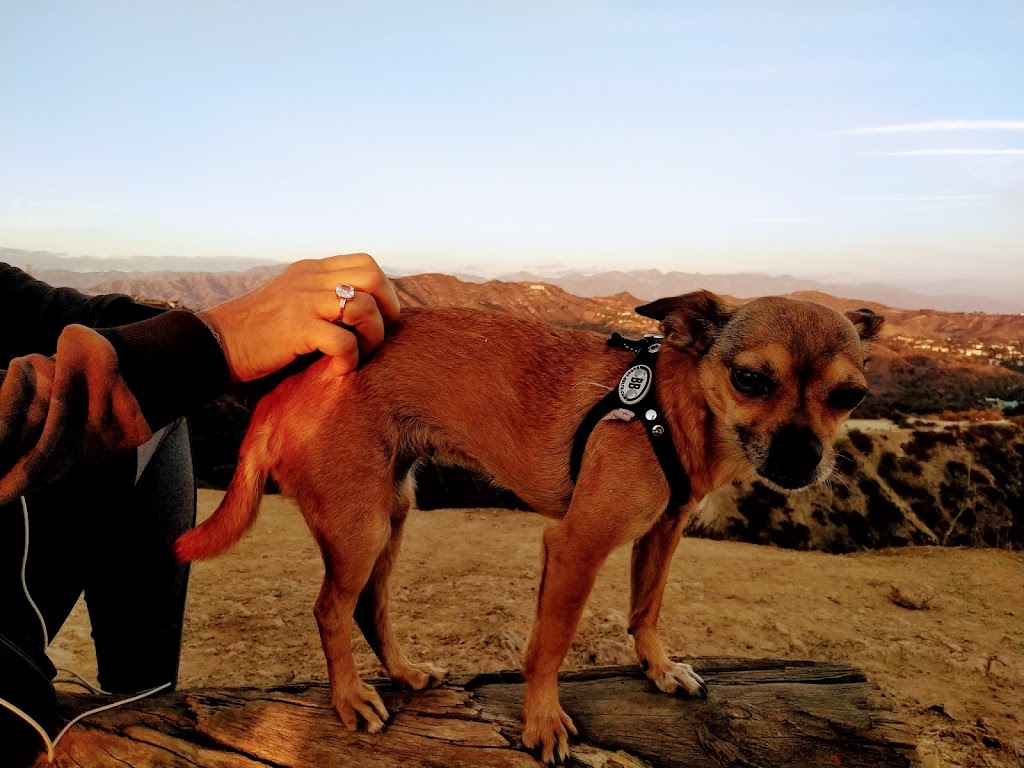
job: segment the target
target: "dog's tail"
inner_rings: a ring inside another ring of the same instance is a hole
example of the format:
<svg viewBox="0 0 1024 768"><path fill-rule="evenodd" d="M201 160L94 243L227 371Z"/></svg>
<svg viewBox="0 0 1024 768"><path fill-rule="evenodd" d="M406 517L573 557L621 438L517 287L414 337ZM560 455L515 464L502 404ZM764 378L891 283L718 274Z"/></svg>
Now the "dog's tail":
<svg viewBox="0 0 1024 768"><path fill-rule="evenodd" d="M270 409L269 398L265 398L257 405L241 446L237 467L222 501L212 516L200 525L179 537L175 543L175 553L180 563L215 557L240 539L255 521L273 460L271 456L271 430L266 418Z"/></svg>

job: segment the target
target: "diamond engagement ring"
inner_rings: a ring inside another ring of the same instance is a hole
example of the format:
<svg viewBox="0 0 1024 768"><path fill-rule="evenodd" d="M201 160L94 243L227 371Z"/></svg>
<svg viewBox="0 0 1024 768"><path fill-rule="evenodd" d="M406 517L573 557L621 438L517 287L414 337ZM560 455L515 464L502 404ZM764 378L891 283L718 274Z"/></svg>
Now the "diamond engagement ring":
<svg viewBox="0 0 1024 768"><path fill-rule="evenodd" d="M339 300L339 312L338 317L340 319L348 301L354 297L355 293L354 288L350 285L339 283L334 290Z"/></svg>

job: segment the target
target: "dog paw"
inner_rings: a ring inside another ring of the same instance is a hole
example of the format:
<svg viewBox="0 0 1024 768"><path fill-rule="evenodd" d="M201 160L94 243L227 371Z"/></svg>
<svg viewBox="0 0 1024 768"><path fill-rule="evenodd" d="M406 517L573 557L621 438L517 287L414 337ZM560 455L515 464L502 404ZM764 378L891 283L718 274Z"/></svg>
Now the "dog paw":
<svg viewBox="0 0 1024 768"><path fill-rule="evenodd" d="M440 684L447 675L446 671L428 664L421 664L417 665L411 665L405 670L395 673L392 677L396 682L413 690L422 690Z"/></svg>
<svg viewBox="0 0 1024 768"><path fill-rule="evenodd" d="M540 751L542 761L547 765L563 765L569 757L569 734L577 735L577 731L571 719L557 704L554 710L539 714L526 716L523 732L523 743L528 749Z"/></svg>
<svg viewBox="0 0 1024 768"><path fill-rule="evenodd" d="M708 691L706 684L700 676L696 674L689 664L671 663L657 671L652 668L648 668L648 676L661 691L672 694L682 691L691 696L697 696L703 699L707 699Z"/></svg>
<svg viewBox="0 0 1024 768"><path fill-rule="evenodd" d="M376 690L371 686L360 681L356 686L333 697L333 705L339 717L346 728L351 731L358 731L362 725L367 733L377 733L381 731L389 717L389 713Z"/></svg>

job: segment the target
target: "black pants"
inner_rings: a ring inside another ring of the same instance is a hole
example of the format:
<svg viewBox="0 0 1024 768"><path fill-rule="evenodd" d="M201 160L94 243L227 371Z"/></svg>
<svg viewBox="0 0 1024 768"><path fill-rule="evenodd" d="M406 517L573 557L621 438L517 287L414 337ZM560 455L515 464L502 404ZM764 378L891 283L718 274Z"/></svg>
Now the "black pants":
<svg viewBox="0 0 1024 768"><path fill-rule="evenodd" d="M195 525L195 485L187 423L181 419L156 436L152 442L103 466L85 468L27 497L30 526L30 546L26 573L28 589L44 617L51 638L60 630L81 593L85 594L97 656L100 686L109 692L135 692L177 680L188 567L177 563L171 548L176 537ZM20 501L0 509L0 634L51 672L38 619L25 599L19 579L24 543L23 516Z"/></svg>

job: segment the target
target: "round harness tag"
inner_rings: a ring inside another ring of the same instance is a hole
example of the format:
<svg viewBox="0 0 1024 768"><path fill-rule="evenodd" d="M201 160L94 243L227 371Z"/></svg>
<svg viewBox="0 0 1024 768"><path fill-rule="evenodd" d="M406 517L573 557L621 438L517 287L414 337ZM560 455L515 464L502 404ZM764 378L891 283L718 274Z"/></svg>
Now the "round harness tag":
<svg viewBox="0 0 1024 768"><path fill-rule="evenodd" d="M618 388L619 399L626 405L634 404L643 398L649 390L653 376L652 371L647 365L635 365L626 371L620 380Z"/></svg>

